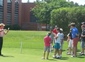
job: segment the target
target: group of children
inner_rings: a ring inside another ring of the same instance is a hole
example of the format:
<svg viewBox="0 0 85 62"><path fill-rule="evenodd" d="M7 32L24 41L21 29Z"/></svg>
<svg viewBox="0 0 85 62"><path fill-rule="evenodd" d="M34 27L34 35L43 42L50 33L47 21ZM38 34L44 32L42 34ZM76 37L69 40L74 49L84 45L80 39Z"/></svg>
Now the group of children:
<svg viewBox="0 0 85 62"><path fill-rule="evenodd" d="M58 59L62 57L62 49L64 37L63 30L62 28L58 28L56 25L55 28L48 33L44 38L44 50L43 59L48 59L50 51L53 50L51 49L52 45L53 44L54 44L53 48L54 48L54 53L53 58L58 58ZM47 53L47 54L46 55L46 53Z"/></svg>
<svg viewBox="0 0 85 62"><path fill-rule="evenodd" d="M52 49L52 44L53 46L54 53L53 58L55 58L60 59L62 56L62 50L64 37L63 30L62 28L58 28L56 25L55 28L50 31L44 38L44 50L43 59L48 59L49 55L49 53L50 53ZM68 50L67 54L70 55L72 56L70 57L77 57L77 47L78 41L81 37L81 46L82 50L81 51L81 55L84 55L85 45L85 22L81 23L81 25L82 32L79 37L79 33L78 30L75 26L75 23L72 23L68 26L70 26L69 29L70 27L70 31L67 36L68 46ZM46 55L46 53L47 53L47 54Z"/></svg>

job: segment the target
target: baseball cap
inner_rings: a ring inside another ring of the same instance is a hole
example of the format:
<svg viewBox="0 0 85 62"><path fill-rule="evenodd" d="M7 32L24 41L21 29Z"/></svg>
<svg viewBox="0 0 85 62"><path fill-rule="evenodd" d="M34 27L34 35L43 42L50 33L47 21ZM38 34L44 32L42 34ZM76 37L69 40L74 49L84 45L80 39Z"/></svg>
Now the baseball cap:
<svg viewBox="0 0 85 62"><path fill-rule="evenodd" d="M85 24L85 22L81 22L81 26L83 24Z"/></svg>

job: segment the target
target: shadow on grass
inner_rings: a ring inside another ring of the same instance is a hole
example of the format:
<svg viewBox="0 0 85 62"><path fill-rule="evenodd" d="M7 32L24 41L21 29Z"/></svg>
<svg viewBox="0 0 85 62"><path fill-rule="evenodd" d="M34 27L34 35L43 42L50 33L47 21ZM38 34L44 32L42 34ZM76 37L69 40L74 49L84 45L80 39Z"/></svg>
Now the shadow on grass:
<svg viewBox="0 0 85 62"><path fill-rule="evenodd" d="M78 49L77 52L78 52L82 51Z"/></svg>
<svg viewBox="0 0 85 62"><path fill-rule="evenodd" d="M67 50L62 50L62 52L66 51Z"/></svg>
<svg viewBox="0 0 85 62"><path fill-rule="evenodd" d="M81 56L76 57L78 58L85 58L85 55Z"/></svg>
<svg viewBox="0 0 85 62"><path fill-rule="evenodd" d="M59 59L60 60L68 60L68 57L63 57ZM47 59L50 61L54 61L58 60L57 58L53 59L55 58L51 59Z"/></svg>
<svg viewBox="0 0 85 62"><path fill-rule="evenodd" d="M56 59L47 59L50 61L56 61Z"/></svg>
<svg viewBox="0 0 85 62"><path fill-rule="evenodd" d="M4 56L0 56L1 57L13 57L15 56L6 55L2 55Z"/></svg>
<svg viewBox="0 0 85 62"><path fill-rule="evenodd" d="M85 58L85 57L77 57L80 58Z"/></svg>
<svg viewBox="0 0 85 62"><path fill-rule="evenodd" d="M68 60L68 57L63 57L59 60Z"/></svg>

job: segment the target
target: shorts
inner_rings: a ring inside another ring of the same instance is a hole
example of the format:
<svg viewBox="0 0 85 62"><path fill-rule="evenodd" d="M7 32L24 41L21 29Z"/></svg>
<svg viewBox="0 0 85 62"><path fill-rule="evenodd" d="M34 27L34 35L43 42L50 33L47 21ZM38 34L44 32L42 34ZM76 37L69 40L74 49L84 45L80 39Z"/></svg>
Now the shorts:
<svg viewBox="0 0 85 62"><path fill-rule="evenodd" d="M76 47L78 43L79 38L77 37L73 39L73 47Z"/></svg>
<svg viewBox="0 0 85 62"><path fill-rule="evenodd" d="M45 46L44 48L44 52L47 52L45 51L50 52L50 46Z"/></svg>
<svg viewBox="0 0 85 62"><path fill-rule="evenodd" d="M70 39L68 46L69 47L73 48L73 41L74 40Z"/></svg>
<svg viewBox="0 0 85 62"><path fill-rule="evenodd" d="M55 43L54 48L56 49L60 49L61 45L60 47L60 43Z"/></svg>
<svg viewBox="0 0 85 62"><path fill-rule="evenodd" d="M85 41L81 41L81 47L84 48L85 48Z"/></svg>

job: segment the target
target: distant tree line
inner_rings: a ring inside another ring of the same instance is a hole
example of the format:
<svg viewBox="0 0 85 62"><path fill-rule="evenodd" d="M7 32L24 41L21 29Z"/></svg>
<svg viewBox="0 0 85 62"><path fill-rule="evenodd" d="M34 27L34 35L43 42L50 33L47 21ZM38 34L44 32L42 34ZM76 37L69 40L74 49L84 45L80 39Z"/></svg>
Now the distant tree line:
<svg viewBox="0 0 85 62"><path fill-rule="evenodd" d="M37 22L39 23L43 23L51 25L51 26L58 25L58 26L63 28L65 32L68 32L68 27L67 27L70 22L75 22L78 28L80 29L80 23L83 21L85 21L85 7L84 9L85 5L78 5L78 3L70 2L65 1L67 0L43 0L41 1L37 0L39 1L35 2L36 6L32 9L32 11L36 18L38 18Z"/></svg>

